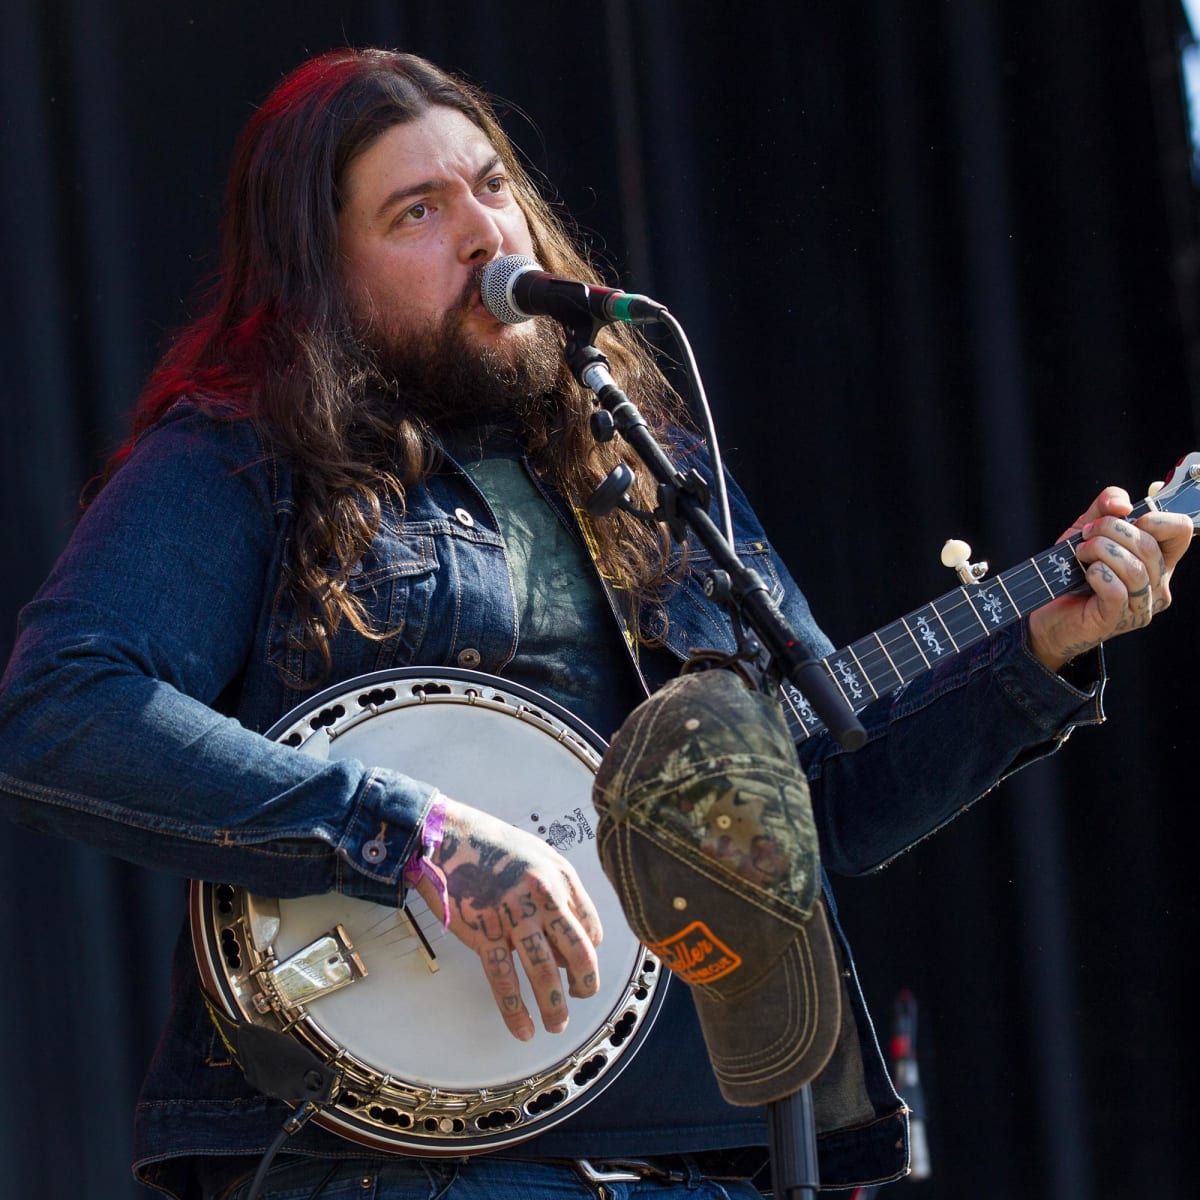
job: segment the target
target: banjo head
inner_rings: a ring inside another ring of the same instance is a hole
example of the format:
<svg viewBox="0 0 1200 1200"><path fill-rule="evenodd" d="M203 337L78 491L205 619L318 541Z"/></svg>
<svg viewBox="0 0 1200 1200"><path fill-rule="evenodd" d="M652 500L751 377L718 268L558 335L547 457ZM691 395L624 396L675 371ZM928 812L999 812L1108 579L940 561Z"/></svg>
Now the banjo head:
<svg viewBox="0 0 1200 1200"><path fill-rule="evenodd" d="M512 1146L562 1122L603 1091L627 1064L654 1022L667 984L656 958L633 937L596 853L592 783L605 743L569 712L528 689L474 671L403 668L359 677L323 691L282 718L266 735L318 758L357 760L435 782L441 791L543 838L573 863L599 914L606 935L598 951L600 990L588 999L571 998L567 1030L551 1035L538 1025L535 1000L524 976L521 988L537 1029L531 1042L520 1042L506 1030L475 954L448 931L412 889L402 910L333 893L290 899L263 898L231 885L195 882L190 893L193 940L205 992L231 1018L291 1033L340 1072L336 1100L314 1119L343 1136L379 1149L434 1155L461 1155Z"/></svg>

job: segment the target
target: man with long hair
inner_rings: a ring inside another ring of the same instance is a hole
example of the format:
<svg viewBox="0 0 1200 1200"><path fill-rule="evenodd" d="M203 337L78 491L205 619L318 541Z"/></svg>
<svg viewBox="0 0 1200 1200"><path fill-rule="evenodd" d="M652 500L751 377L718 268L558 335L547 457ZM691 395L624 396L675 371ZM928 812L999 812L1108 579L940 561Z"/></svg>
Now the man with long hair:
<svg viewBox="0 0 1200 1200"><path fill-rule="evenodd" d="M178 335L144 389L131 438L107 469L68 548L23 618L0 700L0 786L17 819L150 865L276 897L338 892L392 906L402 903L408 864L432 856L413 884L454 935L480 953L480 985L496 999L495 1028L462 1030L462 1041L562 1032L570 998L596 993L601 921L574 868L541 835L517 829L398 770L302 755L261 735L314 690L385 666L470 667L538 689L608 734L691 647L717 638L695 565L673 558L662 534L624 511L593 524L582 502L629 448L591 437L589 400L563 367L560 331L544 320L505 326L480 303L479 276L489 261L517 252L573 279L598 279L527 176L482 94L427 62L399 52L339 50L305 62L276 88L246 126L231 166L218 279L206 311ZM1169 603L1169 576L1192 536L1188 520L1155 514L1130 524L1128 496L1108 488L1075 524L1090 592L1065 597L864 712L870 745L849 757L821 736L803 744L826 867L841 874L870 871L943 823L1018 766L1054 749L1073 726L1099 720L1101 641L1146 622ZM627 1194L627 1183L589 1184L579 1161L625 1162L642 1194L752 1196L767 1137L762 1112L726 1106L711 1075L687 989L675 987L637 1057L593 1103L511 1152L443 1162L375 1154L310 1123L285 1146L262 1195L369 1194L385 1197ZM240 1196L285 1114L246 1082L209 1016L186 935L177 958L171 1013L137 1108L135 1170L144 1182L173 1197ZM839 1187L896 1177L905 1166L903 1106L890 1088L841 932L842 1035L815 1088L824 1182ZM672 392L635 336L609 331L603 344L615 374L663 439L702 473L709 469ZM831 648L737 488L732 488L737 538L815 654ZM633 502L653 509L651 487L640 472ZM405 1035L423 1037L423 1013L410 1012Z"/></svg>

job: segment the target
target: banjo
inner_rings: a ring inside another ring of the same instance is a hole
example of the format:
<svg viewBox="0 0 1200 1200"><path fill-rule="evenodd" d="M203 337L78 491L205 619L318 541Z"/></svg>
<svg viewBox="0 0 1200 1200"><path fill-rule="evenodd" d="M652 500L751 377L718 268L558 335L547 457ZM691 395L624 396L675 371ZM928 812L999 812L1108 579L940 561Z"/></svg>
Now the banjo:
<svg viewBox="0 0 1200 1200"><path fill-rule="evenodd" d="M511 1146L562 1122L611 1083L649 1031L665 995L665 972L629 930L594 846L597 818L590 792L606 744L587 725L537 692L486 674L462 669L395 668L364 675L323 690L287 714L265 735L323 760L354 759L437 782L440 791L545 838L574 865L606 931L598 954L600 989L588 999L573 998L567 1031L553 1035L538 1027L531 1042L520 1042L504 1030L475 954L450 933L413 888L400 909L331 893L290 899L267 898L224 884L193 881L189 899L193 944L207 997L226 1017L293 1034L340 1076L333 1103L314 1116L317 1124L376 1149L432 1155L463 1155Z"/></svg>
<svg viewBox="0 0 1200 1200"><path fill-rule="evenodd" d="M265 735L320 759L352 758L434 781L443 792L541 836L573 862L607 932L598 950L601 986L594 997L573 1000L568 1030L519 1043L499 1022L490 990L479 976L478 956L446 931L413 888L400 909L333 894L287 899L264 897L225 883L192 882L189 905L194 950L207 999L225 1018L290 1034L336 1071L336 1092L313 1120L331 1131L375 1149L432 1156L473 1154L516 1145L567 1119L614 1082L649 1033L667 991L663 965L632 936L596 852L592 782L606 745L568 711L531 690L479 672L445 668L397 668L361 676L327 688L285 715ZM986 564L971 564L965 543L948 543L942 560L959 574L961 586L820 661L854 711L1086 582L1073 552L1082 535L1076 534L985 582ZM1185 512L1200 526L1200 452L1182 458L1163 487L1132 510L1130 521L1152 511ZM821 723L798 690L783 686L784 710L797 742L820 732Z"/></svg>

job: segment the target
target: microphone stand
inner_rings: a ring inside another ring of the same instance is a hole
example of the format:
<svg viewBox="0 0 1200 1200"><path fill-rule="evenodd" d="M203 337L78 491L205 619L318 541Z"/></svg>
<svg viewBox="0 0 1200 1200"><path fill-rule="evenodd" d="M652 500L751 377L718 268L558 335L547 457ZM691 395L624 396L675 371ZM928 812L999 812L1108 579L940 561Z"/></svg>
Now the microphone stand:
<svg viewBox="0 0 1200 1200"><path fill-rule="evenodd" d="M705 580L705 593L730 610L743 649L752 653L765 647L769 663L799 689L832 735L846 750L858 750L866 740L865 731L845 699L816 661L806 651L771 599L763 579L740 561L733 546L708 515L709 488L695 469L683 473L672 463L636 406L614 381L604 355L592 343L600 325L583 318L576 327L567 323L566 361L576 379L593 393L599 406L591 425L597 440L607 440L619 431L658 482L658 507L652 517L664 521L676 542L683 543L692 532L718 565ZM819 1180L812 1088L807 1082L798 1092L768 1104L769 1146L775 1200L817 1200ZM602 516L617 507L630 507L625 498L633 473L624 464L614 469L588 501L589 512ZM751 629L761 645L744 642L737 624L739 618Z"/></svg>
<svg viewBox="0 0 1200 1200"><path fill-rule="evenodd" d="M769 1152L775 1200L818 1200L819 1178L815 1119L811 1083L806 1083L800 1090L786 1097L768 1103Z"/></svg>
<svg viewBox="0 0 1200 1200"><path fill-rule="evenodd" d="M772 664L803 694L828 730L846 751L858 750L866 741L865 730L818 660L809 655L772 600L763 578L742 563L734 548L708 514L708 486L696 470L679 471L650 430L641 412L613 380L606 357L586 338L569 330L566 351L567 363L578 381L593 392L599 405L612 421L593 422L593 432L603 438L617 431L627 441L658 482L659 506L653 517L666 523L674 540L682 544L691 532L718 565L705 582L705 594L733 609L757 637ZM627 467L617 467L593 494L597 516L618 506L633 478Z"/></svg>

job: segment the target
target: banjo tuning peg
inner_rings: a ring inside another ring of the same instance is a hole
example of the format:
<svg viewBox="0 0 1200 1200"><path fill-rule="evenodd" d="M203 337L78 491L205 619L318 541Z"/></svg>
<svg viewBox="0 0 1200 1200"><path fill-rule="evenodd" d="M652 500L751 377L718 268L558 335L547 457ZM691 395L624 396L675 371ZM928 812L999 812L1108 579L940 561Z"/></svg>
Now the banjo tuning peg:
<svg viewBox="0 0 1200 1200"><path fill-rule="evenodd" d="M959 539L950 539L943 546L940 557L943 565L955 571L963 584L976 583L988 573L989 565L985 560L974 564L969 561L972 551L969 544Z"/></svg>

